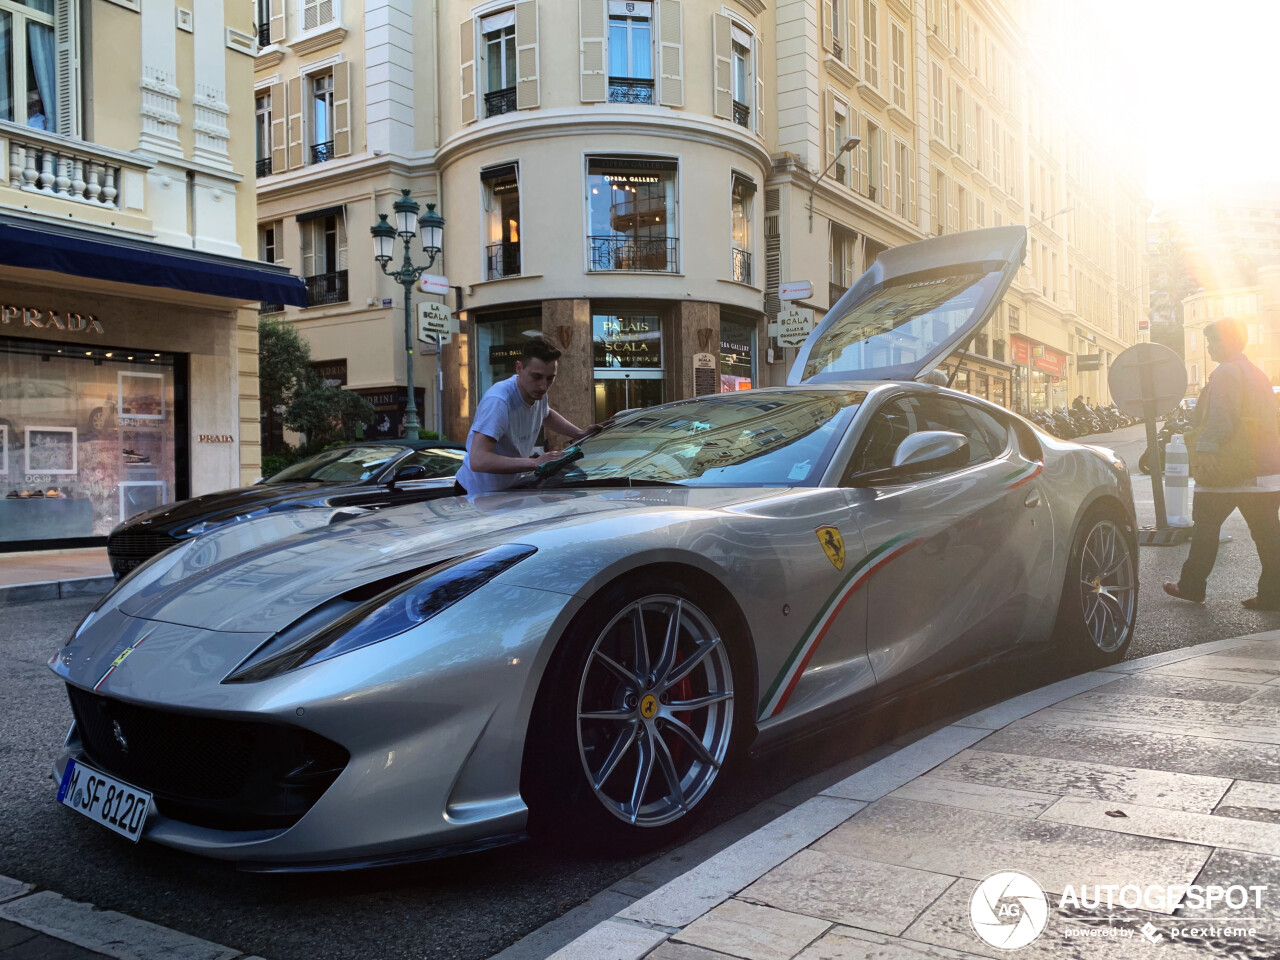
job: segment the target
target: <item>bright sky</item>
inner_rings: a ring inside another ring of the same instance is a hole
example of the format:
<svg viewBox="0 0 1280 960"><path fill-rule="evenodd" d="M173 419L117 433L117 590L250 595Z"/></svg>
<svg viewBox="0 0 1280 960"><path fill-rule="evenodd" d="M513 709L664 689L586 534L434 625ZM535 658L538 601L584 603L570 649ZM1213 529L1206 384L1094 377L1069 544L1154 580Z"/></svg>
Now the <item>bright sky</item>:
<svg viewBox="0 0 1280 960"><path fill-rule="evenodd" d="M1133 51L1141 86L1133 115L1146 129L1148 195L1157 203L1210 185L1265 181L1280 182L1280 126L1275 113L1275 99L1280 86L1280 0L1104 0L1101 21L1114 23L1116 47Z"/></svg>

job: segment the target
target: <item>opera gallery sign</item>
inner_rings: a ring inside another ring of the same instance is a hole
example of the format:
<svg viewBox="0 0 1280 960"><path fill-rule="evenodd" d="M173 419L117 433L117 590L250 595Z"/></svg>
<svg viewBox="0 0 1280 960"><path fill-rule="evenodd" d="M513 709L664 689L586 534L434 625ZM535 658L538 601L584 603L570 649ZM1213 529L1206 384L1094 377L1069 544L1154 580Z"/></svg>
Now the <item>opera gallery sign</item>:
<svg viewBox="0 0 1280 960"><path fill-rule="evenodd" d="M63 331L104 333L104 328L95 315L70 312L47 311L28 306L13 306L0 304L0 325L18 325L40 329L55 329Z"/></svg>

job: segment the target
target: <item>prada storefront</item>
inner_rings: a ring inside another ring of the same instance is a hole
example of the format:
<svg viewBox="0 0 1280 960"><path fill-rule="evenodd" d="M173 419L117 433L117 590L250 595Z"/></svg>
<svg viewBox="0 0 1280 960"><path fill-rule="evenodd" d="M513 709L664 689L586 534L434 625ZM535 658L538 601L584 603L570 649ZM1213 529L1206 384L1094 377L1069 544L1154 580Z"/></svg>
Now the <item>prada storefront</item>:
<svg viewBox="0 0 1280 960"><path fill-rule="evenodd" d="M258 463L242 464L241 440L249 434L257 451L257 395L256 372L256 310L243 304L257 290L294 297L293 278L281 270L258 277L257 265L232 258L196 257L191 250L151 255L166 271L154 285L144 284L147 262L142 252L131 263L131 284L15 266L0 223L0 498L0 552L101 545L116 524L148 509L205 492L242 485ZM199 275L200 267L212 264L229 272L215 281Z"/></svg>

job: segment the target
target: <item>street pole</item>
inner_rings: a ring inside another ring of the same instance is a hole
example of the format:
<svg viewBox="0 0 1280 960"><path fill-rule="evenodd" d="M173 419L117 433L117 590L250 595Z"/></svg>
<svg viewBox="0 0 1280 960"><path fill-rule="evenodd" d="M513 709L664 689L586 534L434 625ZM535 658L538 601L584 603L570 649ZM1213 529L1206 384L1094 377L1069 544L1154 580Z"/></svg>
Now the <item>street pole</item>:
<svg viewBox="0 0 1280 960"><path fill-rule="evenodd" d="M404 240L404 259L401 269L395 274L403 286L404 302L405 346L407 361L406 377L408 394L405 418L405 434L412 439L416 439L420 426L416 404L414 384L414 360L415 354L413 342L411 299L413 285L422 271L415 271L409 252L409 239Z"/></svg>

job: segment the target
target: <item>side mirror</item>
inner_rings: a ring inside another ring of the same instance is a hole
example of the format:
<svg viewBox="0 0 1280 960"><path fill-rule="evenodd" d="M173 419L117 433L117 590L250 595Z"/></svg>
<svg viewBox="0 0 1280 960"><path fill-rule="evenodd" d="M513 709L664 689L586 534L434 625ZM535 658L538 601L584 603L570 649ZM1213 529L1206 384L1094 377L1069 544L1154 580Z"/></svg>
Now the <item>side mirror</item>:
<svg viewBox="0 0 1280 960"><path fill-rule="evenodd" d="M852 483L856 486L872 486L883 483L903 482L924 474L963 467L970 461L969 441L964 435L949 431L922 431L910 435L901 442L895 452L890 467L869 472L853 478Z"/></svg>
<svg viewBox="0 0 1280 960"><path fill-rule="evenodd" d="M427 471L425 467L419 464L411 464L399 468L394 475L389 484L389 488L394 490L398 484L410 481L418 480L427 478Z"/></svg>

